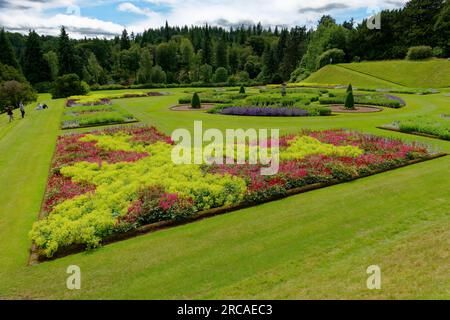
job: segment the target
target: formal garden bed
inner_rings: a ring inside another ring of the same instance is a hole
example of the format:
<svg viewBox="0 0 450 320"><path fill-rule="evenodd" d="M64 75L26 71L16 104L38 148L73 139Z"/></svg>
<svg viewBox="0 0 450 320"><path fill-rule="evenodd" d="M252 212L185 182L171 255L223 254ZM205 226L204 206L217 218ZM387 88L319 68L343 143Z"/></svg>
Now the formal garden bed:
<svg viewBox="0 0 450 320"><path fill-rule="evenodd" d="M378 107L370 106L359 105L355 105L354 109L349 109L344 106L346 105L329 105L331 106L327 106L335 113L374 113L383 111L383 109Z"/></svg>
<svg viewBox="0 0 450 320"><path fill-rule="evenodd" d="M177 105L170 108L171 110L176 111L208 111L215 108L216 106L217 105L211 104L201 104L201 107L199 108L191 108L193 107L189 104L186 104L182 105Z"/></svg>
<svg viewBox="0 0 450 320"><path fill-rule="evenodd" d="M259 90L259 92L248 93L229 90L220 91L218 90L206 90L198 93L202 103L208 104L208 108L198 108L204 110L208 110L209 113L226 115L245 116L288 117L329 116L333 113L370 113L383 111L383 107L394 108L403 108L406 104L402 98L387 93L359 92L354 94L354 100L355 108L346 108L342 107L345 102L347 93L342 90L341 91L331 90L323 88L297 87L288 86L284 88L276 86L269 86ZM179 103L184 107L176 108L172 110L190 110L189 105L192 101L192 95L179 98ZM214 109L209 105L215 105Z"/></svg>
<svg viewBox="0 0 450 320"><path fill-rule="evenodd" d="M202 103L215 104L215 108L210 108L209 113L226 115L247 116L289 117L322 116L330 116L332 111L328 108L319 104L319 99L322 94L329 91L309 89L298 90L287 90L284 94L279 90L261 89L259 93L246 93L242 88L240 92L226 91L211 91L201 92L198 94ZM180 99L178 103L187 103L192 100L192 96L187 96Z"/></svg>
<svg viewBox="0 0 450 320"><path fill-rule="evenodd" d="M426 115L418 116L397 121L387 125L379 127L381 129L396 131L406 133L440 139L445 140L450 140L450 114L443 114L439 116L432 116Z"/></svg>
<svg viewBox="0 0 450 320"><path fill-rule="evenodd" d="M397 109L406 106L405 102L402 98L392 95L388 94L372 93L355 93L354 96L354 103L357 105L367 105L384 107ZM345 103L346 93L339 93L331 92L326 96L324 96L319 99L320 104L325 105L341 105Z"/></svg>
<svg viewBox="0 0 450 320"><path fill-rule="evenodd" d="M153 92L135 91L130 92L110 93L105 94L101 93L94 93L89 95L83 96L72 96L67 99L66 105L67 107L86 106L91 106L107 104L112 100L119 99L135 98L150 97L155 97L169 95L169 93L161 92Z"/></svg>
<svg viewBox="0 0 450 320"><path fill-rule="evenodd" d="M391 88L364 87L354 87L355 91L377 92L382 93L412 94L423 95L427 95L440 93L439 89L431 88L411 88L407 87ZM287 86L288 89L304 88L321 89L329 90L334 89L344 89L347 87L345 85L335 84L311 83L288 83ZM272 90L277 90L281 89L281 85L267 85L266 88Z"/></svg>
<svg viewBox="0 0 450 320"><path fill-rule="evenodd" d="M400 140L389 139L345 130L304 131L294 135L284 136L280 138L280 171L274 176L261 176L262 165L175 165L170 158L174 145L170 138L158 132L155 128L142 126L107 129L88 133L59 136L39 221L35 223L30 234L33 244L33 260L48 258L71 252L92 248L148 231L216 214L281 198L289 195L356 179L436 157L442 155L430 153L425 146L417 144L406 144Z"/></svg>
<svg viewBox="0 0 450 320"><path fill-rule="evenodd" d="M104 103L92 106L80 106L67 108L62 118L61 125L62 130L108 125L134 123L139 121L131 114L115 104Z"/></svg>

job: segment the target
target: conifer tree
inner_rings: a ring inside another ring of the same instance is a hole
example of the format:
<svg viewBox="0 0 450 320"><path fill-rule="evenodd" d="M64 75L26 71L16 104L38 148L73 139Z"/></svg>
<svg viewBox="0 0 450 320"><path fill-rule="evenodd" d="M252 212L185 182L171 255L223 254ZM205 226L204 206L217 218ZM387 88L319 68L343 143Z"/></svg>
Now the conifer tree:
<svg viewBox="0 0 450 320"><path fill-rule="evenodd" d="M43 54L40 41L40 37L38 35L35 31L30 31L26 44L23 63L23 68L24 74L30 83L35 84L40 82L51 81L52 79L51 71L48 63Z"/></svg>
<svg viewBox="0 0 450 320"><path fill-rule="evenodd" d="M126 50L130 49L131 45L131 42L126 29L124 29L121 36L120 40L120 44L121 50Z"/></svg>
<svg viewBox="0 0 450 320"><path fill-rule="evenodd" d="M8 65L17 69L20 69L13 48L9 39L8 36L3 28L0 31L0 63L2 63L6 65Z"/></svg>
<svg viewBox="0 0 450 320"><path fill-rule="evenodd" d="M213 56L212 44L209 27L210 26L206 25L203 42L202 47L202 63L205 64L212 65L212 54Z"/></svg>
<svg viewBox="0 0 450 320"><path fill-rule="evenodd" d="M71 74L76 73L74 74L79 74L81 70L77 70L77 60L76 51L66 31L64 25L61 29L61 32L58 41L58 49L59 71L59 75Z"/></svg>

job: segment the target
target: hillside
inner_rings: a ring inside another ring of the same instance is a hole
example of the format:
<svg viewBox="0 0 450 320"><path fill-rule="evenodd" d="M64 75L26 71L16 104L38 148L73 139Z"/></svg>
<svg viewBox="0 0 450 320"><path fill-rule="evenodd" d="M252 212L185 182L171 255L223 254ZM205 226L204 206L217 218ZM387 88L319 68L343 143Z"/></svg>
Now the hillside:
<svg viewBox="0 0 450 320"><path fill-rule="evenodd" d="M433 59L433 60L418 62L401 60L355 63L326 66L310 76L304 82L315 83L323 83L344 84L351 83L356 86L365 87L397 87L402 86L416 88L437 88L450 87L450 61L443 59Z"/></svg>

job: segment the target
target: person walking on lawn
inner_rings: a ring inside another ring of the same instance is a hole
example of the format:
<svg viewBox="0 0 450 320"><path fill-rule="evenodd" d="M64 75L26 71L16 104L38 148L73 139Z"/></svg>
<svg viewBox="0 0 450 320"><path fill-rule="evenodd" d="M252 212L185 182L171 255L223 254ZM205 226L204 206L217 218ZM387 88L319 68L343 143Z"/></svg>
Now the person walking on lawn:
<svg viewBox="0 0 450 320"><path fill-rule="evenodd" d="M7 110L7 114L9 117L9 123L10 123L14 120L14 116L12 107L8 107Z"/></svg>
<svg viewBox="0 0 450 320"><path fill-rule="evenodd" d="M23 103L21 102L19 106L20 112L21 112L22 120L25 116L25 109Z"/></svg>

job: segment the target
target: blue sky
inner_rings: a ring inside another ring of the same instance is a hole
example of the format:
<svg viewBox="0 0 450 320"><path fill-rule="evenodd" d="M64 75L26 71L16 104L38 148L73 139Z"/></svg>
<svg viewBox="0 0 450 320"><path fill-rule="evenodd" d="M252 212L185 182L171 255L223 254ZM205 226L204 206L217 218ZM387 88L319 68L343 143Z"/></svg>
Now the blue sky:
<svg viewBox="0 0 450 320"><path fill-rule="evenodd" d="M371 12L387 9L398 8L404 5L407 0L316 0L312 1L298 0L260 0L252 1L232 0L225 1L220 0L87 0L0 0L0 25L11 31L26 33L30 29L35 29L38 33L56 35L61 25L65 25L72 37L111 37L119 33L125 28L136 33L148 29L162 26L166 20L172 25L199 25L207 23L214 25L228 26L260 22L266 25L274 25L287 26L302 25L313 26L322 15L327 14L332 15L339 22L353 18L358 22L369 16Z"/></svg>

